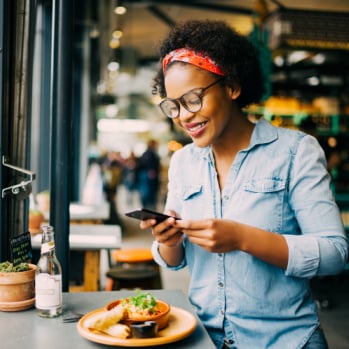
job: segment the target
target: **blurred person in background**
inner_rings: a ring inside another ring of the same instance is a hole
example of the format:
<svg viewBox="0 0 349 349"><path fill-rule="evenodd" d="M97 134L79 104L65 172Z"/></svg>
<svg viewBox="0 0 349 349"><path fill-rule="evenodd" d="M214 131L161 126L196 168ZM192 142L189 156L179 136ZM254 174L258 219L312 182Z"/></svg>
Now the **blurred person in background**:
<svg viewBox="0 0 349 349"><path fill-rule="evenodd" d="M101 160L101 166L103 175L104 183L103 188L107 202L108 202L110 207L109 214L109 219L104 222L106 224L116 224L121 225L121 221L117 209L117 199L116 199L118 188L121 182L122 174L122 158L120 152L112 151L108 151L105 156Z"/></svg>
<svg viewBox="0 0 349 349"><path fill-rule="evenodd" d="M160 158L157 152L158 144L156 140L150 139L147 144L147 148L144 153L140 156L138 164L138 179L140 199L143 207L150 209L156 209L159 188L160 164Z"/></svg>
<svg viewBox="0 0 349 349"><path fill-rule="evenodd" d="M137 193L138 185L138 165L139 159L135 155L134 151L131 151L130 155L125 159L123 165L123 169L122 180L127 192L126 193L126 202L129 207L133 206L135 202L135 194Z"/></svg>

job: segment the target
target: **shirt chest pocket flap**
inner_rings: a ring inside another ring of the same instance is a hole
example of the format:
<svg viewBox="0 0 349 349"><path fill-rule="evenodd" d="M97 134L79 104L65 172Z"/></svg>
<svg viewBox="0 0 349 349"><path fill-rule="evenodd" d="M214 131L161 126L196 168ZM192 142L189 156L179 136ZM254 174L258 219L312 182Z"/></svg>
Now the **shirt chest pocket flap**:
<svg viewBox="0 0 349 349"><path fill-rule="evenodd" d="M243 188L244 190L248 192L261 193L270 193L284 191L286 187L286 184L284 180L280 178L266 178L262 179L253 179L248 181L244 183Z"/></svg>
<svg viewBox="0 0 349 349"><path fill-rule="evenodd" d="M180 200L182 204L182 217L184 218L186 212L191 212L191 217L196 216L195 212L200 212L202 209L203 202L206 200L202 200L204 192L203 191L203 184L191 184L193 185L182 186L176 188L176 195Z"/></svg>
<svg viewBox="0 0 349 349"><path fill-rule="evenodd" d="M285 194L286 184L284 180L277 178L266 178L259 180L253 180L246 182L243 186L244 194L238 199L237 214L240 218L242 216L248 218L246 222L247 223L272 231L280 229L282 219L283 203L285 199ZM251 216L250 212L253 212L253 219ZM274 217L274 219L270 219L270 217Z"/></svg>

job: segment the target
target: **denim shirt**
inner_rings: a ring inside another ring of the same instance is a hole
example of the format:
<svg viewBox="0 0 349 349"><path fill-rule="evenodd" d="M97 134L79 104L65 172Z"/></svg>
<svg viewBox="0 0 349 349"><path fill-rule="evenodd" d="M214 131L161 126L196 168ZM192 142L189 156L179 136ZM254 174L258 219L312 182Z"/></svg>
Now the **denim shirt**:
<svg viewBox="0 0 349 349"><path fill-rule="evenodd" d="M169 172L169 183L166 209L174 210L184 219L196 220L208 218L219 218L236 221L284 235L289 249L289 258L286 270L273 266L247 253L236 251L225 253L211 253L185 239L183 243L185 251L183 262L175 267L168 267L158 252L158 243L154 241L152 249L155 260L162 266L176 270L188 266L191 274L189 298L196 311L218 348L222 346L224 339L230 343L231 348L246 349L256 348L260 349L301 348L319 325L317 309L309 291L309 279L317 275L335 274L341 272L347 259L348 245L338 209L330 189L330 178L327 171L324 153L315 138L298 131L274 127L265 119L256 123L249 147L238 153L231 167L224 189L220 191L211 148L198 148L192 143L172 155Z"/></svg>

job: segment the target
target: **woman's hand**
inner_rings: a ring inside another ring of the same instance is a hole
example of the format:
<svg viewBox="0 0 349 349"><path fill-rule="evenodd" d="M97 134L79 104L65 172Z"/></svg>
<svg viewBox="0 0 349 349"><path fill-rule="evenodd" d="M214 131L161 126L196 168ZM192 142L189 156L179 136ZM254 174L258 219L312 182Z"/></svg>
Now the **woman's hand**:
<svg viewBox="0 0 349 349"><path fill-rule="evenodd" d="M178 220L174 223L176 228L186 234L190 242L198 245L209 252L222 253L237 250L243 251L252 255L268 263L284 269L287 267L288 259L288 247L285 239L283 235L261 229L234 221L219 219L206 219L202 220Z"/></svg>
<svg viewBox="0 0 349 349"><path fill-rule="evenodd" d="M238 230L236 228L236 223L232 221L217 219L206 219L202 220L179 220L175 222L176 228L184 232L188 237L191 242L200 246L207 251L221 253L227 252L241 248L241 237Z"/></svg>
<svg viewBox="0 0 349 349"><path fill-rule="evenodd" d="M178 228L174 226L176 219L172 217L177 217L176 213L172 211L164 212L171 216L173 216L157 224L156 220L152 219L146 220L140 222L140 229L152 229L152 234L157 242L161 244L165 245L169 247L174 247L182 243L184 238L183 233Z"/></svg>
<svg viewBox="0 0 349 349"><path fill-rule="evenodd" d="M150 228L155 239L159 244L158 248L161 256L167 265L176 266L180 264L183 258L184 254L184 249L182 243L184 239L184 234L179 228L175 226L176 219L171 217L162 222L157 224L156 220L153 219L141 221L140 226L141 229L148 229ZM179 217L174 211L169 211L164 213L174 217Z"/></svg>

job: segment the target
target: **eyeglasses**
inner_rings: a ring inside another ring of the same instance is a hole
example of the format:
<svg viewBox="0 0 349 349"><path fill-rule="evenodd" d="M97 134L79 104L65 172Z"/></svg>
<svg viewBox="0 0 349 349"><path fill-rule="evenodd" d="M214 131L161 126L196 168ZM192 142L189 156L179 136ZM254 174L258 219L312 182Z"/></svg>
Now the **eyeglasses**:
<svg viewBox="0 0 349 349"><path fill-rule="evenodd" d="M194 113L200 111L202 107L202 98L205 91L216 84L221 81L225 77L221 77L206 87L202 88L196 88L189 91L182 95L181 97L174 99L167 98L160 102L159 106L163 113L168 117L172 119L178 117L180 110L180 103L188 112Z"/></svg>

